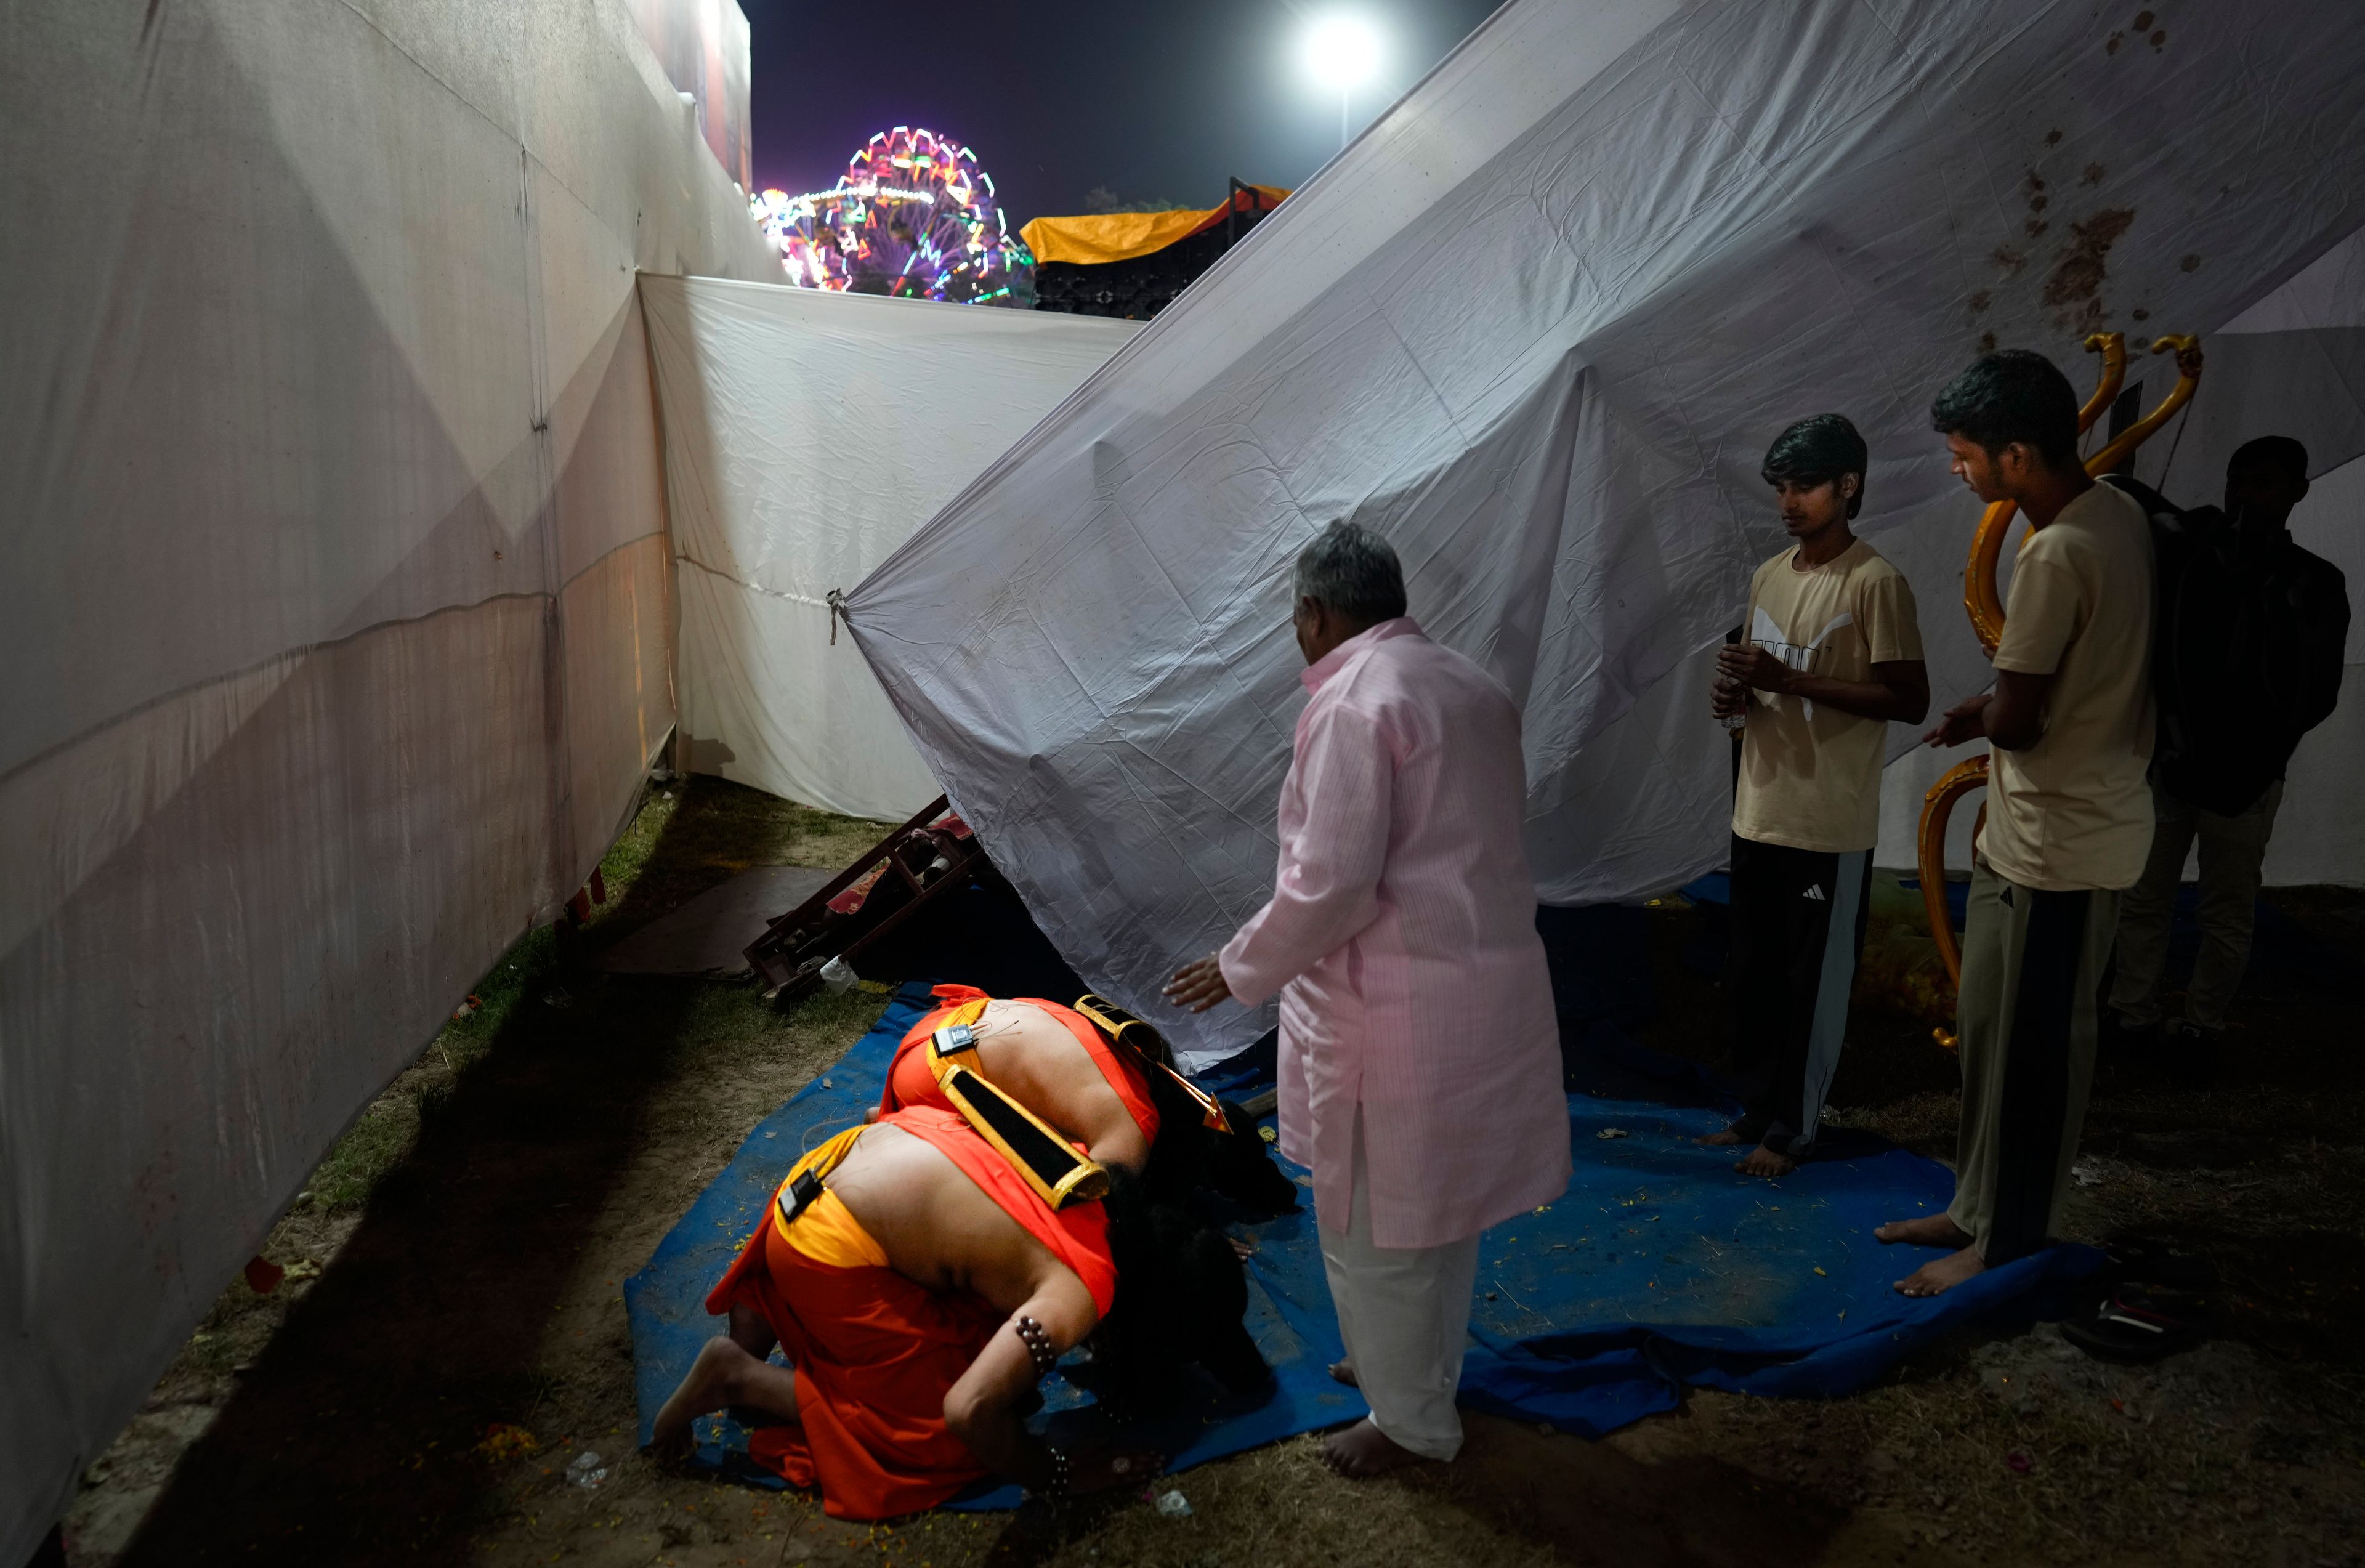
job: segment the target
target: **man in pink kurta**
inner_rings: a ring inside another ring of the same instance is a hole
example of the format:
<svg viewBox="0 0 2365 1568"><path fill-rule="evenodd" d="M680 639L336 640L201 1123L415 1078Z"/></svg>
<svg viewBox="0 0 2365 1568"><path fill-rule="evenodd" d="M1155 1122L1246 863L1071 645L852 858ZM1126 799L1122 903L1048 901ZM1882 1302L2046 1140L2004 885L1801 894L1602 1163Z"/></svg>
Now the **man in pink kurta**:
<svg viewBox="0 0 2365 1568"><path fill-rule="evenodd" d="M1521 837L1525 787L1519 711L1504 689L1474 663L1430 641L1407 614L1400 568L1385 542L1355 524L1332 524L1298 560L1296 623L1310 700L1299 719L1279 808L1280 864L1273 896L1216 956L1185 968L1168 992L1179 1003L1204 1009L1227 995L1252 1005L1280 991L1279 1111L1282 1152L1313 1170L1317 1223L1350 1361L1336 1371L1360 1383L1373 1416L1326 1445L1326 1459L1351 1474L1371 1474L1410 1458L1452 1459L1462 1442L1453 1400L1466 1334L1479 1231L1562 1193L1572 1166L1554 1011Z"/></svg>

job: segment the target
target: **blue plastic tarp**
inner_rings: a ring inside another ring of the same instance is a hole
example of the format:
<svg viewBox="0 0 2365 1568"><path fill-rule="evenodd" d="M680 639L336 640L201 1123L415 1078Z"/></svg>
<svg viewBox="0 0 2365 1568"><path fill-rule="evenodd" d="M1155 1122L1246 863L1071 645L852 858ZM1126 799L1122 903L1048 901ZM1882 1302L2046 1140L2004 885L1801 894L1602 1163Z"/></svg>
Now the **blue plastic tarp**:
<svg viewBox="0 0 2365 1568"><path fill-rule="evenodd" d="M649 1442L656 1413L722 1322L705 1315L704 1301L801 1154L857 1120L878 1101L897 1041L933 1004L925 983L903 986L871 1031L843 1058L756 1128L733 1160L663 1240L646 1266L625 1282L624 1295L633 1345L640 1443ZM1084 1392L1056 1372L1045 1385L1046 1409L1033 1423L1064 1444L1115 1442L1166 1453L1173 1470L1362 1417L1367 1408L1354 1390L1331 1381L1325 1369L1344 1353L1324 1285L1310 1207L1254 1228L1267 1255L1294 1260L1278 1271L1252 1270L1249 1323L1277 1379L1268 1394L1242 1399L1204 1377L1197 1395L1182 1412L1118 1428L1104 1419ZM700 1421L697 1462L760 1485L784 1484L746 1460L746 1431L725 1416ZM955 1506L1016 1506L1017 1488L982 1488Z"/></svg>
<svg viewBox="0 0 2365 1568"><path fill-rule="evenodd" d="M1618 1034L1619 1058L1604 1067L1630 1095L1664 1082L1671 1099L1569 1095L1575 1175L1564 1197L1484 1235L1462 1396L1465 1406L1596 1437L1675 1406L1685 1385L1786 1397L1835 1397L1862 1387L1916 1347L1974 1319L2003 1326L2057 1313L2062 1294L2101 1265L2092 1249L2063 1246L1982 1274L1935 1300L1906 1300L1889 1286L1931 1253L1881 1247L1870 1234L1879 1222L1943 1209L1954 1184L1944 1166L1877 1139L1836 1129L1823 1139L1829 1154L1777 1183L1735 1174L1732 1150L1694 1144L1728 1114L1691 1074ZM896 1042L930 1004L925 986L906 985L864 1040L764 1123L626 1287L644 1444L656 1411L717 1325L702 1303L798 1156L875 1104ZM1116 1441L1169 1453L1171 1471L1360 1417L1366 1407L1324 1370L1342 1351L1310 1208L1235 1230L1252 1238L1250 1326L1278 1377L1268 1395L1241 1399L1207 1382L1181 1414L1117 1428L1104 1421L1082 1391L1055 1373L1037 1423L1063 1442ZM700 1423L700 1462L766 1485L779 1481L747 1465L744 1430L722 1416ZM1243 1100L1272 1082L1270 1043L1201 1075L1214 1092ZM982 1488L955 1506L1014 1506L1015 1487Z"/></svg>

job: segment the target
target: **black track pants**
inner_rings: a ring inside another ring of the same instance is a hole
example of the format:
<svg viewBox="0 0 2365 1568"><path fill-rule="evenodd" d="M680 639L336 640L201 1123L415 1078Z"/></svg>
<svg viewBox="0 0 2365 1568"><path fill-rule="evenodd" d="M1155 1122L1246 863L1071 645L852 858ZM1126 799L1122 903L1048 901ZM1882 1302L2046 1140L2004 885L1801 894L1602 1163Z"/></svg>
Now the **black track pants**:
<svg viewBox="0 0 2365 1568"><path fill-rule="evenodd" d="M1745 1112L1736 1130L1793 1158L1809 1157L1844 1042L1852 985L1866 930L1869 902L1870 850L1826 854L1736 837L1732 840L1730 904L1730 959L1726 985L1732 1028L1732 1052Z"/></svg>

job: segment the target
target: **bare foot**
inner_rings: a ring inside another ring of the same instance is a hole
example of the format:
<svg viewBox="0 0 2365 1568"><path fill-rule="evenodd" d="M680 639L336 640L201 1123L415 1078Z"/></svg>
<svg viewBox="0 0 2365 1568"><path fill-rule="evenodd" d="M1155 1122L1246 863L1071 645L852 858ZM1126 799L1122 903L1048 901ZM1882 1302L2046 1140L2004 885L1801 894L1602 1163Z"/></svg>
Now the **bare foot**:
<svg viewBox="0 0 2365 1568"><path fill-rule="evenodd" d="M740 1372L755 1358L726 1335L709 1339L701 1349L689 1373L660 1410L656 1419L649 1452L661 1462L677 1462L689 1457L694 1446L692 1426L697 1417L721 1410L731 1405Z"/></svg>
<svg viewBox="0 0 2365 1568"><path fill-rule="evenodd" d="M1876 1239L1885 1244L1904 1244L1957 1249L1968 1246L1974 1238L1955 1224L1947 1215L1943 1213L1878 1226L1874 1232Z"/></svg>
<svg viewBox="0 0 2365 1568"><path fill-rule="evenodd" d="M1905 1279L1895 1282L1893 1288L1902 1294L1911 1297L1929 1297L1935 1296L1984 1271L1986 1266L1976 1247L1966 1246L1945 1258L1926 1264Z"/></svg>
<svg viewBox="0 0 2365 1568"><path fill-rule="evenodd" d="M1351 1360L1344 1359L1329 1364L1327 1370L1329 1376L1339 1383L1351 1386L1359 1386L1356 1373Z"/></svg>
<svg viewBox="0 0 2365 1568"><path fill-rule="evenodd" d="M1760 1144L1732 1168L1745 1176L1773 1178L1785 1177L1797 1170L1797 1160Z"/></svg>
<svg viewBox="0 0 2365 1568"><path fill-rule="evenodd" d="M1321 1461L1339 1474L1352 1479L1368 1479L1420 1461L1421 1457L1397 1445L1367 1418L1327 1438L1321 1449Z"/></svg>
<svg viewBox="0 0 2365 1568"><path fill-rule="evenodd" d="M1701 1137L1694 1140L1697 1145L1713 1147L1730 1147L1741 1145L1747 1140L1735 1126L1729 1126L1718 1132Z"/></svg>
<svg viewBox="0 0 2365 1568"><path fill-rule="evenodd" d="M1227 1235L1226 1238L1236 1256L1244 1260L1258 1254L1259 1248L1255 1242Z"/></svg>

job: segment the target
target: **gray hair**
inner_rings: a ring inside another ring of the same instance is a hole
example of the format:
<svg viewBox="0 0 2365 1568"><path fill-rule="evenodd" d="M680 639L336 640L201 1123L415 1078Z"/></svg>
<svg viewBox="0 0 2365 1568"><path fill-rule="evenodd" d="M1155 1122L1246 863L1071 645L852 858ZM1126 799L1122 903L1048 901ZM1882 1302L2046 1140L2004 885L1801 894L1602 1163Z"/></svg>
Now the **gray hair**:
<svg viewBox="0 0 2365 1568"><path fill-rule="evenodd" d="M1392 547L1375 532L1351 521L1337 521L1325 527L1296 557L1294 588L1298 599L1308 599L1340 615L1371 626L1407 614L1407 602L1401 565Z"/></svg>

